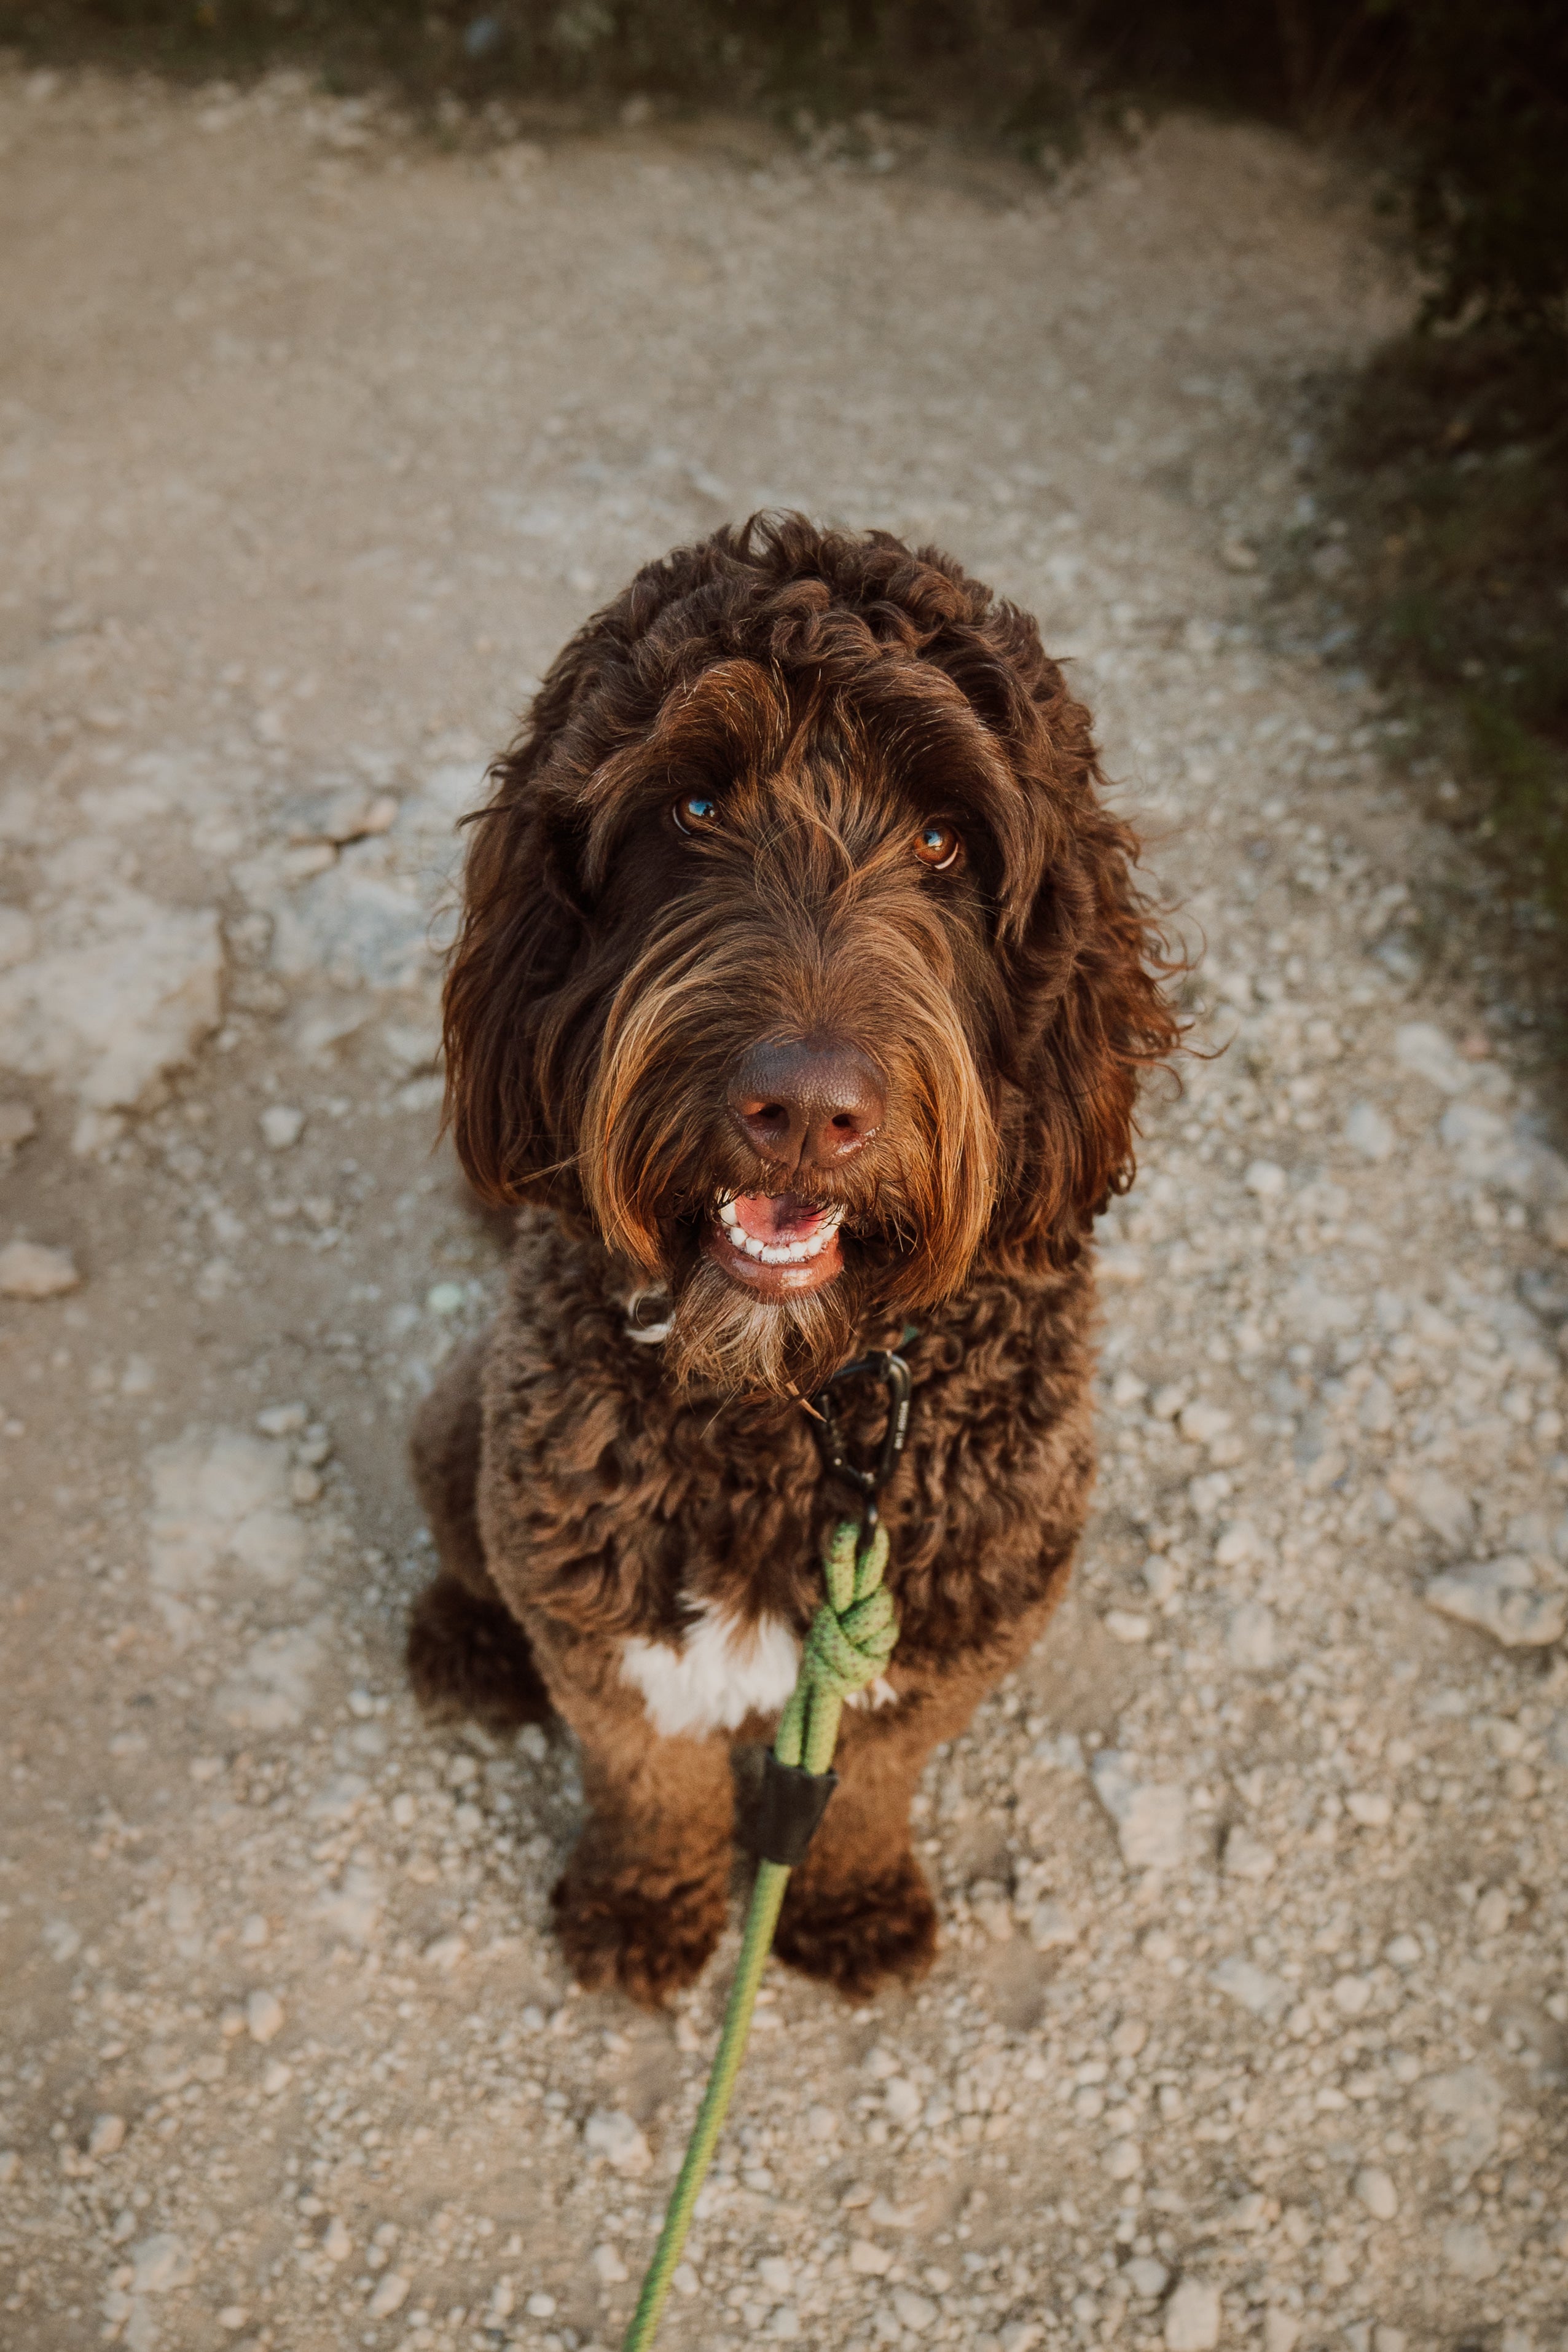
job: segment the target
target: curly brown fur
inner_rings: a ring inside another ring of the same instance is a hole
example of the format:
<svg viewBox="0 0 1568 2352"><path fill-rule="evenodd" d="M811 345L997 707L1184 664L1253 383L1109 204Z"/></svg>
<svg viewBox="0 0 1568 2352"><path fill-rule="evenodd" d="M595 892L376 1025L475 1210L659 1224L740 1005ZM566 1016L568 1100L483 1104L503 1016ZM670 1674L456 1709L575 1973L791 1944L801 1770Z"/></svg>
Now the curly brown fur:
<svg viewBox="0 0 1568 2352"><path fill-rule="evenodd" d="M888 1706L847 1714L837 1792L780 1920L783 1956L859 1998L883 1975L918 1973L934 1950L934 1908L909 1846L908 1801L927 1758L1037 1636L1062 1588L1094 1476L1089 1404L1093 1215L1130 1181L1139 1075L1174 1046L1160 943L1132 879L1132 838L1103 807L1089 723L1026 618L935 552L816 530L797 517L728 532L650 566L564 650L476 824L446 1005L449 1114L464 1168L484 1198L524 1204L509 1297L479 1366L460 1363L423 1410L415 1451L447 1570L525 1628L549 1698L583 1745L590 1824L556 1895L561 1937L579 1974L655 2002L701 1968L721 1924L731 1835L731 1742L767 1737L777 1698L751 1701L729 1651L691 1698L718 1635L800 1634L817 1602L819 1543L846 1498L824 1486L811 1432L791 1392L917 1318L910 1447L885 1507L900 1632ZM670 1322L662 1347L629 1335L628 1301L653 1286ZM850 1443L873 1444L879 1401L845 1394Z"/></svg>

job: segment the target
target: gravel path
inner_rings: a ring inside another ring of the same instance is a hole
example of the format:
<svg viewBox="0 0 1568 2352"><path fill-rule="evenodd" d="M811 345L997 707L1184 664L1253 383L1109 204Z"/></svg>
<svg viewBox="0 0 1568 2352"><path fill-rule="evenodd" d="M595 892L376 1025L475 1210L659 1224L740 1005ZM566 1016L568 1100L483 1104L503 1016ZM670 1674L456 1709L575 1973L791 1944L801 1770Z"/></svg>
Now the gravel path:
<svg viewBox="0 0 1568 2352"><path fill-rule="evenodd" d="M1235 1041L1152 1115L1144 1178L1108 1236L1102 1498L1072 1604L1044 1649L934 1766L920 1806L947 1941L927 1986L855 2014L777 1974L666 2334L671 2347L918 2345L1548 2352L1568 2331L1563 2136L1567 1536L1559 1379L1568 1180L1475 1005L1425 983L1409 919L1429 845L1382 763L1383 723L1363 682L1270 633L1271 552L1313 522L1290 437L1303 372L1351 359L1397 317L1356 191L1287 142L1176 121L1054 194L1012 172L898 152L800 156L744 128L443 152L282 81L248 99L0 77L1 289L0 1134L6 1808L1 1864L0 2336L8 2350L610 2346L626 2314L706 2067L729 1957L670 2020L573 1993L547 1931L545 1898L580 1804L566 1749L426 1732L401 1684L400 1623L428 1562L400 1462L409 1402L497 1292L499 1249L431 1149L439 901L484 757L566 630L643 556L762 501L935 535L1036 609L1101 714L1111 762L1208 957L1193 994L1204 1036Z"/></svg>

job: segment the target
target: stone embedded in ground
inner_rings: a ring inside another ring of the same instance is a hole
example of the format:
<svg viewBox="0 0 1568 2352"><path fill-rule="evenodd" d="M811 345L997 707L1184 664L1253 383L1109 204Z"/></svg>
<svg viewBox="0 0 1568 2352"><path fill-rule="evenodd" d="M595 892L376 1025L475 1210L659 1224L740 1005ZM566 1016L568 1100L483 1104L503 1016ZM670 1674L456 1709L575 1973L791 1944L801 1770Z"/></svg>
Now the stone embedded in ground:
<svg viewBox="0 0 1568 2352"><path fill-rule="evenodd" d="M1475 1069L1460 1058L1447 1034L1433 1024L1420 1022L1404 1024L1394 1032L1394 1059L1405 1068L1418 1074L1447 1094L1462 1093L1474 1080Z"/></svg>
<svg viewBox="0 0 1568 2352"><path fill-rule="evenodd" d="M1485 2226L1476 2222L1457 2222L1445 2231L1441 2243L1446 2266L1457 2276L1471 2283L1481 2283L1496 2275L1503 2263Z"/></svg>
<svg viewBox="0 0 1568 2352"><path fill-rule="evenodd" d="M264 1989L257 1989L248 1995L245 2006L246 2027L251 2040L261 2044L268 2043L280 2032L285 2021L284 2006L274 1993Z"/></svg>
<svg viewBox="0 0 1568 2352"><path fill-rule="evenodd" d="M1498 2146L1504 2097L1501 2086L1480 2063L1472 2062L1438 2075L1428 2076L1419 2086L1423 2103L1442 2121L1458 2127L1457 2135L1447 2142L1445 2152L1456 2178L1466 2179L1490 2158Z"/></svg>
<svg viewBox="0 0 1568 2352"><path fill-rule="evenodd" d="M1130 1768L1129 1760L1117 1750L1103 1749L1094 1756L1089 1769L1095 1791L1115 1825L1123 1859L1130 1868L1175 1869L1181 1865L1187 1854L1185 1792L1176 1784L1139 1781Z"/></svg>
<svg viewBox="0 0 1568 2352"><path fill-rule="evenodd" d="M1290 1991L1285 1982L1240 1955L1231 1955L1220 1960L1210 1973L1214 1985L1255 2014L1270 2020L1280 2016L1290 2003Z"/></svg>
<svg viewBox="0 0 1568 2352"><path fill-rule="evenodd" d="M269 1105L260 1114L258 1123L264 1142L269 1150L280 1152L289 1150L300 1140L306 1126L306 1116L302 1109L284 1105Z"/></svg>
<svg viewBox="0 0 1568 2352"><path fill-rule="evenodd" d="M1470 1538L1474 1524L1474 1507L1470 1497L1442 1474L1433 1469L1403 1474L1392 1473L1388 1482L1391 1491L1406 1502L1425 1525L1451 1549L1458 1549Z"/></svg>
<svg viewBox="0 0 1568 2352"><path fill-rule="evenodd" d="M1226 1649L1234 1664L1248 1671L1264 1671L1275 1664L1278 1654L1278 1625L1273 1612L1263 1601L1251 1601L1241 1603L1232 1613L1226 1630Z"/></svg>
<svg viewBox="0 0 1568 2352"><path fill-rule="evenodd" d="M1226 1876L1255 1884L1261 1884L1273 1874L1278 1865L1278 1857L1274 1850L1254 1836L1244 1827L1236 1824L1226 1834L1222 1853L1222 1866Z"/></svg>
<svg viewBox="0 0 1568 2352"><path fill-rule="evenodd" d="M1366 1160L1379 1165L1392 1156L1397 1142L1396 1132L1391 1121L1374 1105L1357 1101L1347 1114L1343 1129L1346 1140Z"/></svg>
<svg viewBox="0 0 1568 2352"><path fill-rule="evenodd" d="M307 1530L290 1504L288 1458L276 1447L245 1432L193 1430L148 1454L147 1468L153 1492L148 1530L148 1566L153 1591L172 1632L185 1639L194 1628L193 1604L226 1570L275 1589L301 1586L309 1560Z"/></svg>
<svg viewBox="0 0 1568 2352"><path fill-rule="evenodd" d="M161 906L136 890L121 889L107 899L60 916L52 928L63 943L0 976L0 1065L24 1075L47 1077L95 1111L136 1110L159 1099L169 1074L186 1066L221 1020L224 950L216 911Z"/></svg>
<svg viewBox="0 0 1568 2352"><path fill-rule="evenodd" d="M633 2118L623 2111L598 2110L590 2115L584 2126L584 2143L591 2154L602 2156L612 2168L628 2178L637 2178L651 2168L652 2156L646 2138Z"/></svg>
<svg viewBox="0 0 1568 2352"><path fill-rule="evenodd" d="M1190 2278L1180 2281L1167 2302L1163 2315L1163 2342L1167 2352L1213 2352L1220 2340L1221 2307L1218 2288L1209 2280Z"/></svg>
<svg viewBox="0 0 1568 2352"><path fill-rule="evenodd" d="M1559 1587L1541 1591L1533 1564L1522 1555L1507 1555L1438 1575L1428 1581L1422 1595L1428 1606L1441 1614L1487 1633L1505 1647L1543 1647L1560 1640L1568 1627L1568 1593Z"/></svg>
<svg viewBox="0 0 1568 2352"><path fill-rule="evenodd" d="M1357 2172L1352 2182L1353 2194L1375 2220L1391 2221L1398 2211L1398 2198L1391 2177L1382 2167L1363 2167Z"/></svg>
<svg viewBox="0 0 1568 2352"><path fill-rule="evenodd" d="M132 2245L129 2252L133 2273L129 2290L133 2294L162 2294L189 2284L194 2274L194 2263L184 2241L170 2232L156 2232Z"/></svg>
<svg viewBox="0 0 1568 2352"><path fill-rule="evenodd" d="M79 1286L80 1276L69 1250L23 1241L16 1241L0 1249L0 1295L21 1298L41 1299L68 1291Z"/></svg>

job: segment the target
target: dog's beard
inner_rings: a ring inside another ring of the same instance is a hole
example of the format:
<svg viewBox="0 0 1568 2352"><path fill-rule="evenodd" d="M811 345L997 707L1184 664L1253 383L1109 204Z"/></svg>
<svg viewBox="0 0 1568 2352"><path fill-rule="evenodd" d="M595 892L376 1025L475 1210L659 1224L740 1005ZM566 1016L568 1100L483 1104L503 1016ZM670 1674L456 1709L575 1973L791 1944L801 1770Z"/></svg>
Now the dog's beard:
<svg viewBox="0 0 1568 2352"><path fill-rule="evenodd" d="M666 1347L666 1367L678 1384L707 1383L729 1392L785 1394L793 1385L810 1392L850 1353L854 1332L850 1284L842 1276L824 1291L774 1300L760 1298L739 1286L705 1257L699 1260L679 1294Z"/></svg>

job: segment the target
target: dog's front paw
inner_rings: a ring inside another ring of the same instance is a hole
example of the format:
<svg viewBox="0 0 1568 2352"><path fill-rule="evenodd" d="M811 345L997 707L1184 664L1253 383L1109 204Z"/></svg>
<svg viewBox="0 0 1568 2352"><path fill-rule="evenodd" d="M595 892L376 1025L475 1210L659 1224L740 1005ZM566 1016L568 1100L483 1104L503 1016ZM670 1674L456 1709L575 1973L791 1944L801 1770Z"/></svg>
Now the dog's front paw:
<svg viewBox="0 0 1568 2352"><path fill-rule="evenodd" d="M616 1983L638 2005L656 2010L700 1974L722 1934L727 1914L727 1890L724 1871L687 1876L650 1875L647 1864L623 1860L618 1867L611 1857L578 1850L552 1895L558 1937L576 1980L588 1990Z"/></svg>
<svg viewBox="0 0 1568 2352"><path fill-rule="evenodd" d="M910 1979L926 1973L935 1956L938 1942L937 1912L927 1882L913 1856L908 1853L867 1880L814 1878L808 1864L793 1878L786 1892L773 1944L777 1956L805 1973L826 1980L848 2000L864 2000L889 1978Z"/></svg>

